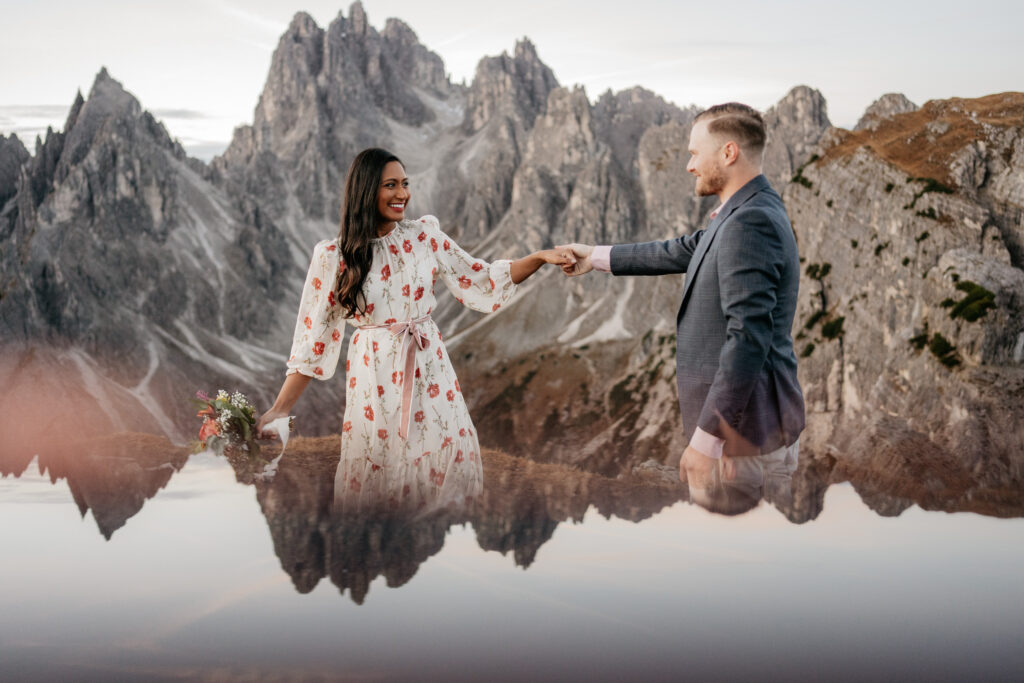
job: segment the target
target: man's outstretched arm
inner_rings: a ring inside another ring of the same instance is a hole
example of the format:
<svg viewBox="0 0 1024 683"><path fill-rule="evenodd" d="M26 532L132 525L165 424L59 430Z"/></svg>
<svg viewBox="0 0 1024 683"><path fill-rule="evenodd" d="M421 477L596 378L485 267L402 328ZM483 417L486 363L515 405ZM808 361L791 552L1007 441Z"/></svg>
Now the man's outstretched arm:
<svg viewBox="0 0 1024 683"><path fill-rule="evenodd" d="M687 270L691 259L705 231L701 230L691 235L687 235L669 240L611 246L602 245L592 246L575 243L556 247L556 249L571 249L578 262L570 267L563 267L563 272L569 276L581 275L594 270L612 273L616 275L657 275L683 273Z"/></svg>

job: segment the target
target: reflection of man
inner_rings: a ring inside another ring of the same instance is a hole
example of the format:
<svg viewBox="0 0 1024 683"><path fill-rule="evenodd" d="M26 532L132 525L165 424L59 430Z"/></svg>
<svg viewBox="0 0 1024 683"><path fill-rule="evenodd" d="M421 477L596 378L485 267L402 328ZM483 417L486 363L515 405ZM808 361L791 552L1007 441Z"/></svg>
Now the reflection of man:
<svg viewBox="0 0 1024 683"><path fill-rule="evenodd" d="M791 334L797 299L799 263L794 235L782 202L760 171L766 135L761 114L746 105L731 103L712 107L697 116L690 134L688 171L696 176L697 195L717 195L721 203L706 228L690 235L664 241L603 247L570 245L579 261L563 268L568 275L580 275L594 268L618 275L652 275L686 273L681 305L677 317L677 383L685 433L689 442L680 462L680 477L692 485L709 477L715 461L725 454L749 455L787 449L795 459L798 437L804 426L804 407Z"/></svg>
<svg viewBox="0 0 1024 683"><path fill-rule="evenodd" d="M718 461L703 459L713 464L706 474L693 472L692 479L688 481L690 500L713 512L729 515L738 515L755 507L763 498L783 511L792 507L792 476L798 466L796 448L781 448L767 454L735 457L725 455Z"/></svg>

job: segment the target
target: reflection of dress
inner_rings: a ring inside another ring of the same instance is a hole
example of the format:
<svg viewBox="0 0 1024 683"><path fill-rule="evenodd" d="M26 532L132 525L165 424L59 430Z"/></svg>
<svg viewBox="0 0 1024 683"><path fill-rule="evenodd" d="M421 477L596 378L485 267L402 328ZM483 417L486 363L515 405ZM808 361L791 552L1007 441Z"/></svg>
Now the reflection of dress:
<svg viewBox="0 0 1024 683"><path fill-rule="evenodd" d="M336 476L336 496L344 486L346 505L389 500L393 506L430 506L477 494L483 481L478 442L459 384L436 325L428 316L436 303L432 288L439 277L460 302L477 310L491 312L510 299L515 292L508 261L485 262L472 258L440 230L436 217L427 216L417 221L401 221L390 234L372 241L372 263L363 285L366 314L347 319L356 329L349 345L346 363L348 381L341 444L341 457ZM328 380L335 372L342 342L343 311L333 290L339 266L339 253L336 239L317 243L302 294L288 371ZM383 325L425 318L415 326L426 338L426 347L415 350L415 376L406 378L402 338ZM405 382L413 382L408 439L399 437L403 388Z"/></svg>

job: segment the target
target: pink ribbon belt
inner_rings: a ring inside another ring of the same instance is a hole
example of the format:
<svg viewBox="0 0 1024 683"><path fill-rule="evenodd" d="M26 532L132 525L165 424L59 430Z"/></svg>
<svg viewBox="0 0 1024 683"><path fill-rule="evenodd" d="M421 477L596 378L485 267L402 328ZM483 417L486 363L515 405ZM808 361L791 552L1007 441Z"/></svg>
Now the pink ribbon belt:
<svg viewBox="0 0 1024 683"><path fill-rule="evenodd" d="M402 337L402 344L399 357L399 363L404 356L404 369L402 377L402 410L399 428L400 438L407 439L411 417L411 408L416 360L416 350L423 350L429 345L428 337L416 326L431 319L429 314L419 318L388 324L360 326L360 329L388 329L393 335Z"/></svg>

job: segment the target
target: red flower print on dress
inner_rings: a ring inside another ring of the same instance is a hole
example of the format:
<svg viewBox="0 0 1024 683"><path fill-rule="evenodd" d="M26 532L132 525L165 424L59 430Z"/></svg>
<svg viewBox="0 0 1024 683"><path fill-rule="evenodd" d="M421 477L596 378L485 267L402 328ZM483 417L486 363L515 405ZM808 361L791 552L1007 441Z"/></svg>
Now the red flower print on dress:
<svg viewBox="0 0 1024 683"><path fill-rule="evenodd" d="M339 330L335 329L332 333L332 339L334 342L338 342L341 338L341 334Z"/></svg>
<svg viewBox="0 0 1024 683"><path fill-rule="evenodd" d="M418 235L417 237L418 241L422 242L426 240L426 233L421 231Z"/></svg>
<svg viewBox="0 0 1024 683"><path fill-rule="evenodd" d="M372 349L375 353L379 351L379 344L377 341L373 341L372 344Z"/></svg>
<svg viewBox="0 0 1024 683"><path fill-rule="evenodd" d="M314 374L318 376L322 376L323 374L323 370L318 367L314 369Z"/></svg>
<svg viewBox="0 0 1024 683"><path fill-rule="evenodd" d="M414 300L417 301L421 299L424 293L424 289L422 286L417 288L415 291Z"/></svg>
<svg viewBox="0 0 1024 683"><path fill-rule="evenodd" d="M370 359L367 353L363 355L363 360L364 366L368 367L370 363Z"/></svg>
<svg viewBox="0 0 1024 683"><path fill-rule="evenodd" d="M350 371L351 364L349 359L346 359L345 369L347 373L348 372Z"/></svg>
<svg viewBox="0 0 1024 683"><path fill-rule="evenodd" d="M463 450L458 450L456 456L454 460L455 463L461 463L464 461L463 454Z"/></svg>
<svg viewBox="0 0 1024 683"><path fill-rule="evenodd" d="M407 253L411 253L412 251L412 245L410 241L406 239L403 243L403 250Z"/></svg>
<svg viewBox="0 0 1024 683"><path fill-rule="evenodd" d="M444 473L437 471L432 467L430 470L429 478L432 483L439 487L443 485L445 477Z"/></svg>
<svg viewBox="0 0 1024 683"><path fill-rule="evenodd" d="M328 245L326 248L327 251L335 251L336 249L336 245L335 245L331 244L333 245Z"/></svg>
<svg viewBox="0 0 1024 683"><path fill-rule="evenodd" d="M474 262L472 266L472 270L476 272L483 270L483 265L479 262Z"/></svg>
<svg viewBox="0 0 1024 683"><path fill-rule="evenodd" d="M492 305L492 312L496 312L501 306L500 304L496 303Z"/></svg>
<svg viewBox="0 0 1024 683"><path fill-rule="evenodd" d="M364 414L367 420L374 421L374 412L371 406L364 406Z"/></svg>
<svg viewBox="0 0 1024 683"><path fill-rule="evenodd" d="M376 472L381 470L383 468L379 465L371 462L371 472Z"/></svg>
<svg viewBox="0 0 1024 683"><path fill-rule="evenodd" d="M400 253L397 246L393 244L391 244L390 246L389 244L389 249L392 254L396 256L400 255Z"/></svg>
<svg viewBox="0 0 1024 683"><path fill-rule="evenodd" d="M454 385L455 389L461 393L461 388L458 380L457 379L454 381Z"/></svg>
<svg viewBox="0 0 1024 683"><path fill-rule="evenodd" d="M437 358L440 360L444 359L443 358L442 349L439 347L436 352Z"/></svg>
<svg viewBox="0 0 1024 683"><path fill-rule="evenodd" d="M380 439L385 441L388 437L388 433L386 429L379 429L377 434Z"/></svg>
<svg viewBox="0 0 1024 683"><path fill-rule="evenodd" d="M303 321L306 328L310 330L312 323L312 319L307 316L306 316Z"/></svg>
<svg viewBox="0 0 1024 683"><path fill-rule="evenodd" d="M419 368L417 367L415 371L415 378L417 378L417 379L421 377L421 373Z"/></svg>
<svg viewBox="0 0 1024 683"><path fill-rule="evenodd" d="M438 384L430 384L427 389L427 393L431 398L435 398L439 395L440 391Z"/></svg>
<svg viewBox="0 0 1024 683"><path fill-rule="evenodd" d="M316 355L323 355L325 348L325 344L322 342L315 342L313 345L313 350Z"/></svg>
<svg viewBox="0 0 1024 683"><path fill-rule="evenodd" d="M373 303L370 303L366 306L365 310L365 314L368 315L372 314L373 311L375 306Z"/></svg>
<svg viewBox="0 0 1024 683"><path fill-rule="evenodd" d="M458 280L459 286L463 289L467 289L471 287L472 281L466 276L460 276Z"/></svg>
<svg viewBox="0 0 1024 683"><path fill-rule="evenodd" d="M490 289L492 290L496 288L495 281L494 283L493 279L489 278L488 282L489 282Z"/></svg>
<svg viewBox="0 0 1024 683"><path fill-rule="evenodd" d="M422 411L417 411L414 415L414 420L418 423L420 423L424 421L425 417L425 413Z"/></svg>
<svg viewBox="0 0 1024 683"><path fill-rule="evenodd" d="M335 296L335 292L333 290L328 293L328 305L332 307L336 305L337 301Z"/></svg>
<svg viewBox="0 0 1024 683"><path fill-rule="evenodd" d="M358 493L361 489L361 483L354 477L352 477L349 482L349 488L354 492Z"/></svg>
<svg viewBox="0 0 1024 683"><path fill-rule="evenodd" d="M438 249L438 244L436 240L437 239L431 238L430 241L431 247L435 253Z"/></svg>
<svg viewBox="0 0 1024 683"><path fill-rule="evenodd" d="M466 436L466 432L465 428L461 428L459 432L460 437L464 437Z"/></svg>
<svg viewBox="0 0 1024 683"><path fill-rule="evenodd" d="M450 249L450 244L448 240L444 240L443 247L444 250L447 251Z"/></svg>
<svg viewBox="0 0 1024 683"><path fill-rule="evenodd" d="M383 281L387 281L390 278L391 272L389 264L385 264L381 271L381 277Z"/></svg>
<svg viewBox="0 0 1024 683"><path fill-rule="evenodd" d="M383 386L378 384L377 388L378 392L378 396L383 396L385 392L385 390Z"/></svg>
<svg viewBox="0 0 1024 683"><path fill-rule="evenodd" d="M447 436L443 441L441 447L441 448L445 448L447 447L453 443L453 439L451 436Z"/></svg>
<svg viewBox="0 0 1024 683"><path fill-rule="evenodd" d="M447 400L451 402L452 401L454 400L455 392L452 390L447 390L446 395Z"/></svg>
<svg viewBox="0 0 1024 683"><path fill-rule="evenodd" d="M360 336L361 335L357 332L354 336L352 340L353 343L356 344L358 343Z"/></svg>
<svg viewBox="0 0 1024 683"><path fill-rule="evenodd" d="M353 426L351 422L352 421L344 421L342 429L343 433L347 433L351 431Z"/></svg>
<svg viewBox="0 0 1024 683"><path fill-rule="evenodd" d="M410 286L407 284L403 286L401 291L402 295L408 297L410 294Z"/></svg>
<svg viewBox="0 0 1024 683"><path fill-rule="evenodd" d="M353 389L356 387L357 381L356 377L354 376L353 376L349 378L349 387Z"/></svg>
<svg viewBox="0 0 1024 683"><path fill-rule="evenodd" d="M322 283L320 279L314 277L312 283L314 287L316 290L320 290L322 285Z"/></svg>
<svg viewBox="0 0 1024 683"><path fill-rule="evenodd" d="M389 325L394 323L398 321L394 318L389 318L384 321L384 325Z"/></svg>

